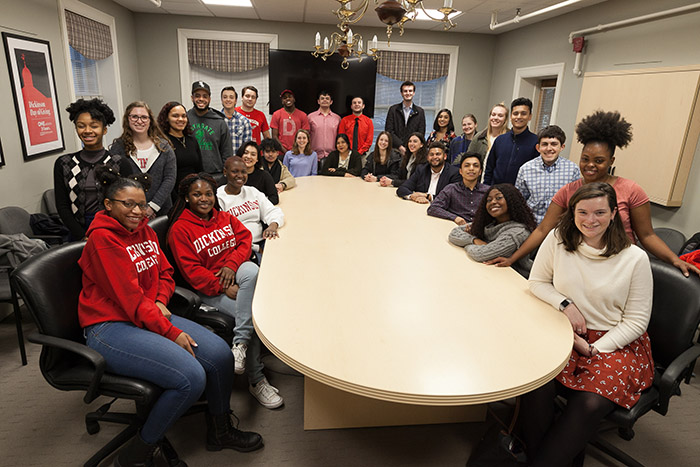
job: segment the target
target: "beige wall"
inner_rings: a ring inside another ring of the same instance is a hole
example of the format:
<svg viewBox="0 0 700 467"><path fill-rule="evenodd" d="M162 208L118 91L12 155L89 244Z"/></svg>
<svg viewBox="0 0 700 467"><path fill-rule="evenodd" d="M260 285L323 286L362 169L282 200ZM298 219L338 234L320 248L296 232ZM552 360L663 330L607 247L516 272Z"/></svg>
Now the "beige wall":
<svg viewBox="0 0 700 467"><path fill-rule="evenodd" d="M0 133L6 165L0 169L0 206L15 205L20 206L31 212L39 212L41 196L45 190L53 187L53 163L63 152L56 153L33 159L27 163L23 160L20 140L7 64L3 52L0 67L0 105L5 111ZM0 30L2 31L49 41L50 45L56 83L56 89L66 148L65 152L74 152L78 149L73 126L64 110L70 102L70 92L65 60L63 38L59 21L59 6L57 0L2 0L0 7ZM139 96L139 78L135 53L136 49L133 14L124 8L108 0L93 0L89 5L114 17L116 25L123 99L126 103Z"/></svg>
<svg viewBox="0 0 700 467"><path fill-rule="evenodd" d="M316 31L320 31L322 35L329 35L335 28L331 25L322 25L242 20L219 18L142 14L136 14L136 24L141 44L158 44L158 47L143 47L139 49L138 57L140 69L141 91L155 109L171 99L179 100L180 92L177 41L177 28L238 32L278 34L278 48L288 50L311 50ZM469 112L479 115L487 113L489 86L495 38L487 35L418 31L409 27L401 38L396 31L392 37L392 43L402 42L432 44L457 45L459 49L454 115L460 115ZM367 39L375 34L380 38L385 37L385 28L353 28ZM401 100L397 89L397 102Z"/></svg>
<svg viewBox="0 0 700 467"><path fill-rule="evenodd" d="M639 16L692 3L688 1L668 0L661 2L653 0L610 0L600 4L498 36L490 92L491 100L512 96L516 68L563 62L566 64L557 122L572 140L575 136L573 132L583 78L575 77L572 72L575 56L567 39L570 32L620 20ZM700 64L700 11L682 16L665 19L589 36L583 62L584 71L601 71ZM700 145L696 151L682 206L678 208L668 208L652 204L652 220L655 227L672 227L684 232L687 237L700 230ZM649 118L654 118L654 110L649 108ZM663 153L659 157L659 163L664 164ZM573 155L573 160L578 160L578 155Z"/></svg>

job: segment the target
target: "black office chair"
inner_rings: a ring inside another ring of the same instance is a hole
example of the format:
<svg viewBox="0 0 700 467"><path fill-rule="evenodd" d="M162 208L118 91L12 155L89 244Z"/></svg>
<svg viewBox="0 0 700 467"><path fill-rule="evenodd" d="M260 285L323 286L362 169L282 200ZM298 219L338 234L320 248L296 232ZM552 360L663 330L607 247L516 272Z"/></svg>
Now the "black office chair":
<svg viewBox="0 0 700 467"><path fill-rule="evenodd" d="M688 384L696 360L700 355L700 344L692 342L700 321L700 279L695 274L686 279L677 268L652 258L651 263L654 282L652 313L647 331L650 337L653 357L655 364L655 375L652 387L643 392L638 402L632 409L628 410L618 406L606 419L618 432L623 439L630 440L634 437L634 424L642 416L652 410L666 416L671 396L680 395L680 384L685 379ZM626 465L632 467L643 467L640 463L602 438L598 437L589 443Z"/></svg>
<svg viewBox="0 0 700 467"><path fill-rule="evenodd" d="M51 386L64 391L85 391L84 402L90 403L100 396L106 396L114 399L85 417L88 434L99 433L101 421L124 424L128 426L96 453L86 462L84 466L96 466L103 460L138 432L153 405L163 390L154 384L134 378L117 375L106 371L106 362L98 352L86 346L83 331L79 324L77 311L78 299L82 286L82 271L78 264L85 242L76 242L48 250L27 260L14 270L11 277L12 285L21 297L36 323L38 331L28 336L28 341L42 345L40 368L44 377ZM189 291L177 288L175 293L177 306L171 301L170 309L176 314L186 314L198 307L199 298ZM136 408L135 413L112 413L108 410L117 399L126 399L134 401Z"/></svg>
<svg viewBox="0 0 700 467"><path fill-rule="evenodd" d="M662 228L655 228L653 232L662 239L669 247L674 254L679 254L682 248L686 241L685 235L679 231L671 228Z"/></svg>
<svg viewBox="0 0 700 467"><path fill-rule="evenodd" d="M31 227L31 215L23 208L15 206L0 208L0 234L16 234L20 233L25 235L30 238L43 240L50 245L63 243L63 238L59 235L35 235Z"/></svg>
<svg viewBox="0 0 700 467"><path fill-rule="evenodd" d="M27 365L27 360L22 327L21 319L21 313L17 296L11 286L10 278L10 274L13 268L8 265L4 265L0 264L0 303L7 303L11 304L13 308L13 312L16 323L18 343L19 347L22 365Z"/></svg>
<svg viewBox="0 0 700 467"><path fill-rule="evenodd" d="M186 317L210 329L225 340L231 346L233 342L233 330L235 325L235 321L233 317L227 314L218 311L206 311L197 307ZM149 225L155 232L162 250L169 262L175 270L173 276L176 284L180 287L193 291L191 286L181 275L170 250L167 246L166 241L168 226L168 216L160 216L150 221Z"/></svg>

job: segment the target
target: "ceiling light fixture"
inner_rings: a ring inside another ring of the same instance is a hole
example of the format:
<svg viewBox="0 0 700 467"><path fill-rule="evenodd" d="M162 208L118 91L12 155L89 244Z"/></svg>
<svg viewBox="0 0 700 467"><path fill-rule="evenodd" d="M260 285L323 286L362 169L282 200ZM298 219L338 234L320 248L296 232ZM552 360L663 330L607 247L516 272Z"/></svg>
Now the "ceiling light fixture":
<svg viewBox="0 0 700 467"><path fill-rule="evenodd" d="M379 58L377 46L377 35L369 42L368 48L363 50L363 40L361 35L352 33L350 25L355 24L363 18L369 7L371 0L335 0L340 4L338 9L332 11L339 21L337 26L341 32L332 32L330 39L325 37L322 44L320 33L316 33L314 46L315 50L312 54L325 60L336 52L343 57L342 68L347 69L349 65L346 58L356 56L361 60L365 57L372 57L375 61ZM385 1L380 4L378 0L374 0L374 4L378 4L375 10L381 22L387 25L387 44L390 45L391 35L394 27L398 27L399 35L403 35L405 22L426 19L443 23L445 31L456 27L451 18L461 13L452 8L452 0L444 0L444 6L436 10L430 10L425 8L422 0L413 0ZM431 15L442 15L442 19Z"/></svg>

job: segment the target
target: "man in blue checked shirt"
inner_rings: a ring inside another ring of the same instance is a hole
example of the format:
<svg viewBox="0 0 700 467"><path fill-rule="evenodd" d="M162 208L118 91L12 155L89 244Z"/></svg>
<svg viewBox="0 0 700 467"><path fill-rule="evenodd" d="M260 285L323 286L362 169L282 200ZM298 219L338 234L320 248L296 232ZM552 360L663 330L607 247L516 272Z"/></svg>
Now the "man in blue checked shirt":
<svg viewBox="0 0 700 467"><path fill-rule="evenodd" d="M221 97L223 107L222 112L223 113L231 136L233 153L234 155L240 146L246 142L252 140L252 128L249 120L235 110L237 99L237 93L234 87L229 86L222 88Z"/></svg>
<svg viewBox="0 0 700 467"><path fill-rule="evenodd" d="M580 178L581 175L577 164L563 157L559 157L561 152L565 147L566 136L563 130L554 124L542 129L539 133L536 148L540 156L523 164L519 170L515 185L523 195L532 211L538 224L542 221L553 196L563 186Z"/></svg>

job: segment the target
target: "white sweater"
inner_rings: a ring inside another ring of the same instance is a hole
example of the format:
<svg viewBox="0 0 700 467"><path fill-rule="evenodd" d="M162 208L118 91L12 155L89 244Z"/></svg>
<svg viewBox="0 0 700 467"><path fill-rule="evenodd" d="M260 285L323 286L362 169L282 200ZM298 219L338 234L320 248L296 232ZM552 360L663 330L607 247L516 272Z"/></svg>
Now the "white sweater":
<svg viewBox="0 0 700 467"><path fill-rule="evenodd" d="M270 202L266 196L255 187L247 186L242 186L240 194L234 196L225 192L225 185L217 188L217 197L222 210L229 212L233 216L237 217L252 234L253 250L257 252L260 248L254 244L262 240L263 227L262 222L269 225L273 222L277 223L280 228L284 225L284 215L281 209Z"/></svg>
<svg viewBox="0 0 700 467"><path fill-rule="evenodd" d="M642 335L646 330L651 313L653 280L648 255L637 246L632 245L616 255L609 257L599 256L602 252L583 243L573 252L567 252L553 229L547 236L539 249L529 277L529 289L534 295L558 309L561 302L566 298L571 299L585 317L587 329L610 331L594 344L600 352L611 352L622 348Z"/></svg>

